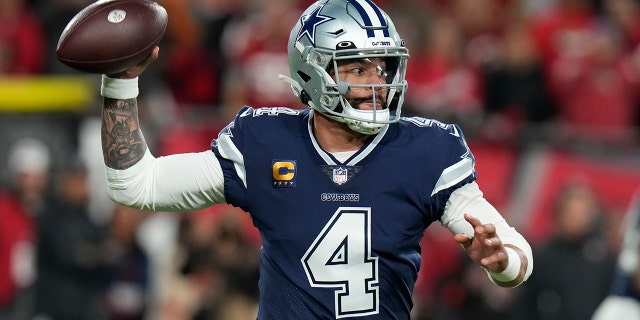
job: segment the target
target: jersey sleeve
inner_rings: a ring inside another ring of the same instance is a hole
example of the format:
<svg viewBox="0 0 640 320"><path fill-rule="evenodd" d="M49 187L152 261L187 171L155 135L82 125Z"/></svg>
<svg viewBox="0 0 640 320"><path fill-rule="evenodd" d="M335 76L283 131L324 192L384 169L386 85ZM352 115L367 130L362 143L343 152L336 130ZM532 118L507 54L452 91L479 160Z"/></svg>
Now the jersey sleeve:
<svg viewBox="0 0 640 320"><path fill-rule="evenodd" d="M441 124L437 126L441 129L440 136L436 138L441 142L433 149L442 151L438 153L441 165L437 169L438 178L430 193L432 209L437 213L438 218L443 214L449 198L454 191L470 183L476 181L477 175L475 168L475 159L467 144L464 136L460 128L454 124Z"/></svg>
<svg viewBox="0 0 640 320"><path fill-rule="evenodd" d="M301 125L307 123L307 117L299 110L283 107L268 107L254 108L246 106L240 109L233 121L220 132L217 138L212 141L211 147L219 161L223 172L224 180L224 192L227 202L248 212L262 201L269 201L270 196L264 190L265 186L271 186L271 175L262 174L271 171L271 160L284 150L288 151L288 141L298 141Z"/></svg>
<svg viewBox="0 0 640 320"><path fill-rule="evenodd" d="M445 161L448 165L442 172L433 190L431 195L434 195L443 190L445 190L465 182L467 183L476 180L475 160L467 144L461 131L457 125L451 125L449 136L448 136L450 144L449 152L445 153Z"/></svg>
<svg viewBox="0 0 640 320"><path fill-rule="evenodd" d="M253 113L254 109L250 107L243 107L237 114L235 119L220 131L217 138L211 142L211 148L218 159L223 172L225 191L224 193L228 203L240 207L246 211L244 198L246 194L247 184L245 157L243 153L245 143L251 140L245 137L250 131L243 129L249 127L249 121L247 116Z"/></svg>

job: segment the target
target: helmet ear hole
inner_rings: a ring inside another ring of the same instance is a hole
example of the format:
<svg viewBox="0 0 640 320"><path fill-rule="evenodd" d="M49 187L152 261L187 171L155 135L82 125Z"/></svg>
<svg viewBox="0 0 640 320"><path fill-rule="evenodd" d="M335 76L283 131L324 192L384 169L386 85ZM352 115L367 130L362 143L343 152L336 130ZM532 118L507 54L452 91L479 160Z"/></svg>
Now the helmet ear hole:
<svg viewBox="0 0 640 320"><path fill-rule="evenodd" d="M298 69L297 74L305 83L311 80L311 77L307 74L299 70Z"/></svg>
<svg viewBox="0 0 640 320"><path fill-rule="evenodd" d="M308 93L304 90L301 90L299 97L301 101L304 105L308 105L308 103L312 100ZM307 74L299 70L295 73L306 83L308 82L313 78Z"/></svg>

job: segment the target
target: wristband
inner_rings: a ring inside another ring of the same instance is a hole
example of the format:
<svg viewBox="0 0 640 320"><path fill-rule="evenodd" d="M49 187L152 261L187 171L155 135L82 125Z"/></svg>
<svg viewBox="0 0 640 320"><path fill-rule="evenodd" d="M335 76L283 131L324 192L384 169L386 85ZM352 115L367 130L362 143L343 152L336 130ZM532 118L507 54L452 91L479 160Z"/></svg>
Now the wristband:
<svg viewBox="0 0 640 320"><path fill-rule="evenodd" d="M132 99L137 97L139 93L138 82L138 77L127 79L111 78L105 75L102 76L101 94L103 97L115 99Z"/></svg>
<svg viewBox="0 0 640 320"><path fill-rule="evenodd" d="M491 278L497 281L502 282L509 282L515 280L518 276L520 272L521 264L521 260L520 256L514 249L509 247L505 247L508 254L508 263L506 268L501 272L496 272L488 271Z"/></svg>

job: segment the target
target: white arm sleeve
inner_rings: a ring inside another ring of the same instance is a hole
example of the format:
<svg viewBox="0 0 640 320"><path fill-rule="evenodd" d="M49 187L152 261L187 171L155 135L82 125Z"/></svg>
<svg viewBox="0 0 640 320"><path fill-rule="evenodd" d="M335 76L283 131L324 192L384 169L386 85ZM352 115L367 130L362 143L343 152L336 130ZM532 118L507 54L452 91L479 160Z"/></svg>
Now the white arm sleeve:
<svg viewBox="0 0 640 320"><path fill-rule="evenodd" d="M178 154L155 158L148 149L140 161L131 167L123 170L118 170L106 167L107 186L108 194L115 202L142 210L163 211L192 211L225 202L223 173L219 163L213 152L209 150L197 153Z"/></svg>
<svg viewBox="0 0 640 320"><path fill-rule="evenodd" d="M464 219L464 213L469 214L477 218L484 224L491 223L496 227L496 233L504 244L510 244L522 250L527 257L528 263L525 277L525 281L531 275L533 268L533 256L531 248L529 244L523 236L507 223L500 213L485 199L477 184L473 182L453 191L445 207L445 210L441 220L442 225L449 229L454 235L459 233L464 234L472 237L474 233L472 226Z"/></svg>
<svg viewBox="0 0 640 320"><path fill-rule="evenodd" d="M630 297L626 297L610 295L603 300L594 313L591 320L610 320L633 319L640 319L640 302L636 299Z"/></svg>

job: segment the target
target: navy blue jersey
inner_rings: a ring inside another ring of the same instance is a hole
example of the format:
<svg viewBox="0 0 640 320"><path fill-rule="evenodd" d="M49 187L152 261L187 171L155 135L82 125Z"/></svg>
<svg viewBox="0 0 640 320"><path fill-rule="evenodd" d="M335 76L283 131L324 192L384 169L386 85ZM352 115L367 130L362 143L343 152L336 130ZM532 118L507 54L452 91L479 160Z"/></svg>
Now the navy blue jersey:
<svg viewBox="0 0 640 320"><path fill-rule="evenodd" d="M313 136L310 121L311 112L282 108L253 109L246 106L212 143L212 148L221 163L225 180L225 197L228 202L249 212L262 237L263 244L260 260L260 294L259 319L331 319L352 317L359 319L409 319L412 306L412 292L421 262L419 243L427 226L440 218L451 190L475 180L474 160L458 127L422 118L404 118L371 138L366 145L343 164L320 148Z"/></svg>

